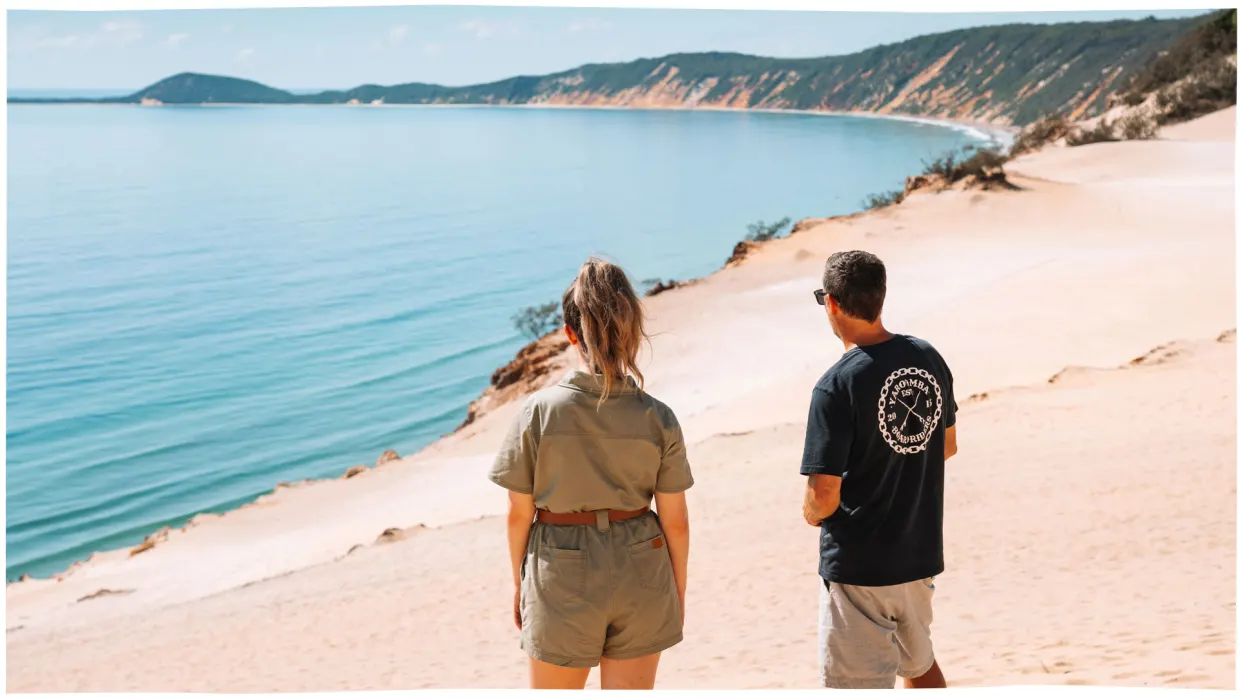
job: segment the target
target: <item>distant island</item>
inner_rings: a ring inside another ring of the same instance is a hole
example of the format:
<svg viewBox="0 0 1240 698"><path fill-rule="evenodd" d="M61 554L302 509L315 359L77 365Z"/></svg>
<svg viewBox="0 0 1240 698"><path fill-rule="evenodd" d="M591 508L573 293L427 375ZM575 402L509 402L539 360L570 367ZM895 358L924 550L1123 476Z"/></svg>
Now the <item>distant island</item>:
<svg viewBox="0 0 1240 698"><path fill-rule="evenodd" d="M1107 98L1186 34L1216 16L1212 14L1176 20L1130 20L1043 25L1019 24L973 28L928 35L843 56L800 59L779 59L732 53L685 53L615 64L593 64L550 75L514 77L489 84L457 87L418 83L389 86L364 85L345 91L297 94L239 78L187 73L175 75L129 95L102 99L55 99L9 98L8 103L193 105L202 104L274 104L535 105L769 109L858 112L974 121L1022 127L1053 111L1075 119L1096 116L1107 107Z"/></svg>

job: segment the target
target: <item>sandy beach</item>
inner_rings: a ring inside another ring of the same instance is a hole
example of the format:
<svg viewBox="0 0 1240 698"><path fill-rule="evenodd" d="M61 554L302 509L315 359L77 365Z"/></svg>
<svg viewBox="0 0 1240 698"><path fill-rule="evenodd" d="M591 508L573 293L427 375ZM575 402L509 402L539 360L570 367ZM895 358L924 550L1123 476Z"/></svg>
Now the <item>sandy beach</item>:
<svg viewBox="0 0 1240 698"><path fill-rule="evenodd" d="M644 358L648 390L677 410L698 484L689 493L693 533L685 641L662 657L660 688L812 688L816 686L817 532L801 521L799 460L810 388L842 351L813 297L826 256L839 249L870 249L889 265L887 326L934 342L955 373L960 454L947 464L946 571L939 579L933 630L937 654L950 686L1061 684L1235 688L1236 608L1235 108L1164 130L1159 140L1049 149L1022 157L1006 167L1019 191L916 193L897 206L811 226L750 253L745 262L646 301L652 342ZM505 494L484 476L517 403L509 403L419 453L349 478L288 486L226 515L204 516L137 556L126 550L100 554L57 578L7 586L7 678L9 691L167 691L256 692L525 686L526 660L511 622L511 591L503 522Z"/></svg>

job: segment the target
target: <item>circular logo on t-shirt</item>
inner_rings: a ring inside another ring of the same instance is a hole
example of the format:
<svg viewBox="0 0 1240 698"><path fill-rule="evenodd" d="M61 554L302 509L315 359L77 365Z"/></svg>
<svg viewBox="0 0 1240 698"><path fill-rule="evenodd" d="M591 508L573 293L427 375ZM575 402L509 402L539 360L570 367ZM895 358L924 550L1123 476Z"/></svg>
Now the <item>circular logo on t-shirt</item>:
<svg viewBox="0 0 1240 698"><path fill-rule="evenodd" d="M881 390L878 402L878 418L880 430L885 440L896 452L907 455L918 453L925 449L942 415L942 395L937 381L931 373L919 368L903 368L890 373Z"/></svg>

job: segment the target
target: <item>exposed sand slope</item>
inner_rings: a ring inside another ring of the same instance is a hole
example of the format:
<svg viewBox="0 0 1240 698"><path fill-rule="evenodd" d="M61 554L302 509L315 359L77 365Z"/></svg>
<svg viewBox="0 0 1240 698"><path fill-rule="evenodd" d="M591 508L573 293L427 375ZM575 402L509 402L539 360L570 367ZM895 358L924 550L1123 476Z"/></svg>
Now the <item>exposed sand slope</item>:
<svg viewBox="0 0 1240 698"><path fill-rule="evenodd" d="M828 222L761 248L742 265L648 301L654 338L647 386L681 415L699 482L689 495L695 523L688 639L664 657L661 685L668 687L814 686L815 532L798 521L802 478L796 473L809 386L841 353L811 295L827 253L860 246L880 254L889 265L888 325L934 341L952 366L961 403L961 455L949 465L948 572L941 579L935 634L948 678L964 685L1057 682L1231 687L1234 683L1235 347L1213 339L1235 325L1234 156L1231 142L1166 142L1112 144L1046 151L1014 164L1024 192L919 194L899 206L850 220ZM8 586L8 683L10 690L309 690L522 685L524 660L508 620L510 594L501 518L504 493L482 477L515 406L507 406L417 455L350 479L281 490L258 504L196 526L139 556L107 554L64 578ZM1188 349L1163 365L1070 373L1050 386L1045 381L1068 366L1116 367L1175 340ZM345 553L388 529L421 523L444 528L414 531L406 541ZM1220 128L1189 124L1180 133L1217 134ZM992 399L964 405L966 397L985 390Z"/></svg>
<svg viewBox="0 0 1240 698"><path fill-rule="evenodd" d="M954 685L1034 683L1231 687L1234 670L1235 460L1234 336L1226 343L1208 340L1175 344L1133 369L1069 371L1052 384L1005 391L961 407L962 454L950 463L947 528L949 572L939 579L935 634L940 659ZM403 542L361 550L340 562L188 604L66 634L22 630L9 635L9 689L17 691L307 691L522 685L524 666L506 610L510 595L500 521L488 520L414 533ZM693 586L686 642L665 655L661 685L668 688L812 687L814 683L814 533L796 517L801 478L794 473L802 425L769 426L742 436L718 435L694 446L697 469Z"/></svg>
<svg viewBox="0 0 1240 698"><path fill-rule="evenodd" d="M1164 128L1159 132L1159 138L1168 140L1223 141L1233 141L1235 137L1236 123L1236 106L1228 108L1189 122Z"/></svg>

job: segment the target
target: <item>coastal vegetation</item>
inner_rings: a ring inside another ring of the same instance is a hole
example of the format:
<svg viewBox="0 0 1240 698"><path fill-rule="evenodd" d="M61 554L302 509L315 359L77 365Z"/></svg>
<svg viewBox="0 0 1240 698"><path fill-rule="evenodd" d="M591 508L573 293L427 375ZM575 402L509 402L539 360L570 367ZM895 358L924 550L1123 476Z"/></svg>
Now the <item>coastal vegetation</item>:
<svg viewBox="0 0 1240 698"><path fill-rule="evenodd" d="M1093 127L1080 127L1072 131L1066 138L1066 145L1071 146L1078 146L1106 142L1113 142L1121 139L1115 134L1115 124L1103 116Z"/></svg>
<svg viewBox="0 0 1240 698"><path fill-rule="evenodd" d="M1010 156L1014 157L1023 153L1035 151L1048 144L1067 137L1072 128L1071 122L1061 113L1053 113L1045 116L1023 129L1017 137L1009 151Z"/></svg>
<svg viewBox="0 0 1240 698"><path fill-rule="evenodd" d="M785 217L775 222L769 224L760 220L747 226L748 234L746 240L754 242L765 242L780 236L782 230L791 224L791 218Z"/></svg>
<svg viewBox="0 0 1240 698"><path fill-rule="evenodd" d="M1022 125L1035 121L1043 114L1061 111L1085 118L1102 112L1120 77L1147 65L1161 77L1178 74L1157 61L1179 40L1195 30L1211 46L1220 43L1217 29L1202 28L1202 16L1181 19L1008 25L971 28L923 36L842 56L788 59L719 52L677 54L622 63L592 64L545 76L518 76L482 85L454 87L415 82L391 86L364 85L348 90L298 95L247 80L190 73L175 75L130 95L102 100L19 100L152 104L465 104L510 105L535 104L792 109L899 114ZM1190 96L1200 103L1216 99L1214 88Z"/></svg>
<svg viewBox="0 0 1240 698"><path fill-rule="evenodd" d="M948 152L930 162L923 162L924 166L922 175L930 177L940 177L948 184L954 184L971 176L979 181L1006 181L1003 166L1009 158L997 150L989 148L975 149L969 145L959 151Z"/></svg>
<svg viewBox="0 0 1240 698"><path fill-rule="evenodd" d="M1156 95L1159 122L1164 124L1186 120L1236 104L1237 9L1228 9L1211 14L1167 50L1156 55L1139 71L1134 74L1120 97L1123 104L1133 106L1144 104L1150 94Z"/></svg>
<svg viewBox="0 0 1240 698"><path fill-rule="evenodd" d="M1161 124L1179 123L1236 104L1237 70L1234 62L1223 61L1214 64L1176 84L1160 90L1155 99L1159 110L1158 119Z"/></svg>
<svg viewBox="0 0 1240 698"><path fill-rule="evenodd" d="M893 190L888 192L869 194L863 202L864 209L871 210L883 208L901 203L904 197L904 190Z"/></svg>
<svg viewBox="0 0 1240 698"><path fill-rule="evenodd" d="M552 301L541 305L527 307L512 316L512 321L516 329L523 335L532 340L537 339L555 331L564 324L560 303Z"/></svg>

